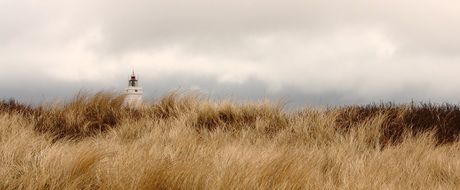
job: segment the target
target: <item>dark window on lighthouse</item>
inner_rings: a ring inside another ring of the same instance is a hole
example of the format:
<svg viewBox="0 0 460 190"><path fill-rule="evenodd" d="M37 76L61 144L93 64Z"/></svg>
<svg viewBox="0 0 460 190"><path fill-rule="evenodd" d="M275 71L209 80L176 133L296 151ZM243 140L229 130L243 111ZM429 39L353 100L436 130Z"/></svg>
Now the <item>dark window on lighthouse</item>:
<svg viewBox="0 0 460 190"><path fill-rule="evenodd" d="M135 81L131 80L129 82L129 86L133 86L131 87L135 86Z"/></svg>

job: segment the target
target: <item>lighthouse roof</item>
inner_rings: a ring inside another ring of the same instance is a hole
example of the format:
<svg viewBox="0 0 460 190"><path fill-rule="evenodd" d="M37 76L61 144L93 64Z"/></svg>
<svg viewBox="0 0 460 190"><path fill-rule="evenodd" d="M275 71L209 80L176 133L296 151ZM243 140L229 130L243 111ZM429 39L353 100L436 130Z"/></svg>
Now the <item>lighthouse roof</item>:
<svg viewBox="0 0 460 190"><path fill-rule="evenodd" d="M136 76L134 72L134 70L133 70L130 78L132 79L130 80L136 80L137 77Z"/></svg>

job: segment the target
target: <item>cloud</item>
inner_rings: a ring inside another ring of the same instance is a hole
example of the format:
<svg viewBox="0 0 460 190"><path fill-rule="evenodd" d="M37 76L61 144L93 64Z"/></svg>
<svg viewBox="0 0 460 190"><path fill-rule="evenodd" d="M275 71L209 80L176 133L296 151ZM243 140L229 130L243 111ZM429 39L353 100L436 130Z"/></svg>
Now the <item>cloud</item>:
<svg viewBox="0 0 460 190"><path fill-rule="evenodd" d="M331 1L295 0L280 1L268 0L237 0L231 1L197 0L190 1L164 0L153 1L145 0L128 1L114 0L70 0L66 1L50 0L0 0L0 36L0 64L4 69L0 70L0 97L11 96L29 98L36 92L51 97L67 97L81 88L100 89L120 89L124 87L126 77L133 67L139 74L149 96L157 96L171 89L182 88L199 89L220 97L231 96L254 99L266 97L288 97L300 104L324 104L363 103L383 100L402 101L413 99L456 102L460 90L455 89L460 83L456 80L459 63L460 40L457 36L460 31L459 14L460 2L446 0L434 1L397 0L381 1L358 1L348 2L336 0Z"/></svg>

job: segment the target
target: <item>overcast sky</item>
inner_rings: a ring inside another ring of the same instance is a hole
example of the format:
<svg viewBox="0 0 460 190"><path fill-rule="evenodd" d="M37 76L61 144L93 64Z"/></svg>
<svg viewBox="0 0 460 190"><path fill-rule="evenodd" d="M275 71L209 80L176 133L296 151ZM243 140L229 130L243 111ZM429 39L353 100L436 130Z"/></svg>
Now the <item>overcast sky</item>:
<svg viewBox="0 0 460 190"><path fill-rule="evenodd" d="M214 98L228 97L236 100L283 99L292 105L327 105L360 104L385 101L406 102L410 100L459 103L460 97L460 0L356 0L352 1L334 0L150 0L0 0L0 98L14 97L25 102L35 102L70 97L82 89L96 91L104 90L120 91L126 86L131 69L135 69L148 99L154 99L171 90L198 90Z"/></svg>

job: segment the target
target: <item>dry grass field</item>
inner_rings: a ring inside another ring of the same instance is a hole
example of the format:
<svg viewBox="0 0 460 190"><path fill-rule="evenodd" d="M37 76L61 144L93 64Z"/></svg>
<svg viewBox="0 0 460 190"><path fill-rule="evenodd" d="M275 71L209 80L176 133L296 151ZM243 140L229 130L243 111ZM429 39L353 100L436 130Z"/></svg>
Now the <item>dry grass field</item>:
<svg viewBox="0 0 460 190"><path fill-rule="evenodd" d="M286 112L281 104L262 102L241 104L228 101L212 102L196 95L172 93L137 110L123 107L123 97L106 92L88 95L78 95L70 102L33 106L23 105L14 101L4 101L0 103L0 189L460 189L460 113L459 107L451 105L420 104L398 105L387 104L363 106L353 106L323 109L306 108L296 112Z"/></svg>

